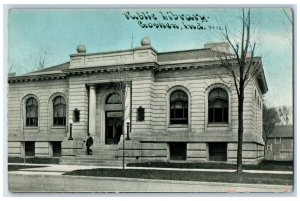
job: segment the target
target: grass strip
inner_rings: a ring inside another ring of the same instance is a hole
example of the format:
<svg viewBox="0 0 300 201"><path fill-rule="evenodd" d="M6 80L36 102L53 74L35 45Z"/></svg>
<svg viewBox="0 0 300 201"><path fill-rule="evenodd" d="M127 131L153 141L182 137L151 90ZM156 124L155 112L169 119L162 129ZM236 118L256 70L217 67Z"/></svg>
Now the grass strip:
<svg viewBox="0 0 300 201"><path fill-rule="evenodd" d="M26 163L41 164L59 164L60 160L59 158L43 158L37 157L34 157L30 158L26 158L25 161ZM8 163L22 163L24 162L24 158L18 157L9 157L8 159Z"/></svg>
<svg viewBox="0 0 300 201"><path fill-rule="evenodd" d="M46 167L44 166L35 166L21 165L8 165L8 171L19 171L20 169L35 168Z"/></svg>
<svg viewBox="0 0 300 201"><path fill-rule="evenodd" d="M220 163L209 162L205 163L206 162L198 163L182 163L160 162L147 162L145 163L133 163L127 164L127 166L132 167L146 167L167 168L177 168L198 169L236 169L236 164ZM256 165L243 165L243 169L248 170L262 170L283 171L293 171L293 162L289 161L262 161L260 164Z"/></svg>
<svg viewBox="0 0 300 201"><path fill-rule="evenodd" d="M85 176L108 177L115 177L136 178L149 179L172 180L191 181L214 182L238 183L259 184L265 184L288 185L293 185L293 175L279 174L245 173L241 173L239 174L235 172L231 173L223 172L207 172L185 171L163 170L153 170L131 169L124 169L126 170L118 169L101 169L89 169L77 170L70 172L65 173L64 175L76 175Z"/></svg>

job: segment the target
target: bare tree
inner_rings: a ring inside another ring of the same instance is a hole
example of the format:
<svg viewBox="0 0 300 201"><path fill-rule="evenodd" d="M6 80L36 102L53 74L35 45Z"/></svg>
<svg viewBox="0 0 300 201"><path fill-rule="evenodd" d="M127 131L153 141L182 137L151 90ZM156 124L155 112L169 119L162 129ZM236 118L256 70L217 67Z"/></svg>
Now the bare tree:
<svg viewBox="0 0 300 201"><path fill-rule="evenodd" d="M285 8L283 8L283 11L286 17L290 23L292 26L293 24L293 19L287 12Z"/></svg>
<svg viewBox="0 0 300 201"><path fill-rule="evenodd" d="M127 98L130 94L129 93L126 89L126 87L129 83L129 81L127 75L127 71L125 67L124 66L120 66L115 70L116 76L115 78L114 76L114 81L112 81L112 86L119 94L121 98L121 110L123 111L122 120L125 121L129 118L128 114L125 114L125 111L127 111L130 104L126 102Z"/></svg>
<svg viewBox="0 0 300 201"><path fill-rule="evenodd" d="M288 21L288 23L287 25L284 21L282 25L286 27L285 30L287 37L291 46L293 46L293 31L294 33L293 29L294 29L293 25L294 23L293 18L293 14L291 8L290 11L292 12L288 13L288 9L287 11L286 8L284 8L282 9L285 16Z"/></svg>
<svg viewBox="0 0 300 201"><path fill-rule="evenodd" d="M121 65L116 69L115 70L115 76L112 81L112 88L118 92L120 96L121 102L121 108L120 108L122 112L121 119L123 123L122 127L123 129L123 135L122 139L123 149L122 160L123 158L122 166L124 170L125 168L125 133L128 135L129 130L125 129L127 128L127 126L125 122L126 121L129 119L130 119L130 113L128 113L130 105L130 102L126 102L128 101L127 97L130 96L130 93L127 86L129 83L129 81L127 75L127 71L125 67ZM129 138L126 138L126 140L129 140Z"/></svg>
<svg viewBox="0 0 300 201"><path fill-rule="evenodd" d="M247 85L253 78L259 76L262 70L259 58L254 57L255 47L256 49L256 43L251 42L251 14L249 8L246 12L243 8L241 17L242 23L242 28L239 39L234 39L230 37L228 32L228 28L229 27L225 26L225 31L223 35L225 39L229 44L234 54L223 52L220 58L221 64L228 72L231 77L232 77L237 94L238 98L238 138L237 161L237 172L240 173L242 172L242 150L243 142L244 124L243 120L244 106L244 92Z"/></svg>
<svg viewBox="0 0 300 201"><path fill-rule="evenodd" d="M30 54L29 61L31 67L31 71L35 71L44 69L45 67L45 66L47 55L49 55L46 50L32 50Z"/></svg>
<svg viewBox="0 0 300 201"><path fill-rule="evenodd" d="M272 107L268 108L264 103L263 108L263 137L265 144L267 144L268 138L270 134L271 134L275 127L275 126L281 122L279 115L276 108L274 107Z"/></svg>
<svg viewBox="0 0 300 201"><path fill-rule="evenodd" d="M11 73L15 73L17 70L18 66L17 62L13 59L12 59L9 64L9 67L8 72Z"/></svg>
<svg viewBox="0 0 300 201"><path fill-rule="evenodd" d="M278 113L281 120L281 123L284 125L291 125L291 109L286 106L282 106L278 108Z"/></svg>

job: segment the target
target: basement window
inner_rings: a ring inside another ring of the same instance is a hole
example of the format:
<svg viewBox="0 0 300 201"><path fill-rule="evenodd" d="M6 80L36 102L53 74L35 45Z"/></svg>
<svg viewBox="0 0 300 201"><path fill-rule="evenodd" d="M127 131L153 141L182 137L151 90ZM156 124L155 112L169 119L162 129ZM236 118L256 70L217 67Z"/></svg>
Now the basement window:
<svg viewBox="0 0 300 201"><path fill-rule="evenodd" d="M35 142L30 141L26 141L28 142L25 142L25 156L35 156Z"/></svg>
<svg viewBox="0 0 300 201"><path fill-rule="evenodd" d="M51 142L52 144L52 149L53 157L60 157L61 155L61 142L57 141L59 142Z"/></svg>
<svg viewBox="0 0 300 201"><path fill-rule="evenodd" d="M187 144L183 142L172 142L174 143L169 143L170 153L170 160L186 160L187 156Z"/></svg>
<svg viewBox="0 0 300 201"><path fill-rule="evenodd" d="M209 147L209 160L212 161L227 161L227 143L224 143L215 142L211 143L208 143Z"/></svg>

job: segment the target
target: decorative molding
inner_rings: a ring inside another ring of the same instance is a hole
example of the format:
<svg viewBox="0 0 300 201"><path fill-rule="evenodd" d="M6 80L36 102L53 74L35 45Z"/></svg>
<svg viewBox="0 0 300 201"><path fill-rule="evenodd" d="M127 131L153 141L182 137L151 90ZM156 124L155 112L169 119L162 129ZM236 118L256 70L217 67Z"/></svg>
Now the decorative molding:
<svg viewBox="0 0 300 201"><path fill-rule="evenodd" d="M8 83L26 82L39 81L49 80L53 80L66 79L67 77L68 76L64 73L60 73L62 74L54 73L56 74L52 74L34 75L28 75L12 77L8 78Z"/></svg>

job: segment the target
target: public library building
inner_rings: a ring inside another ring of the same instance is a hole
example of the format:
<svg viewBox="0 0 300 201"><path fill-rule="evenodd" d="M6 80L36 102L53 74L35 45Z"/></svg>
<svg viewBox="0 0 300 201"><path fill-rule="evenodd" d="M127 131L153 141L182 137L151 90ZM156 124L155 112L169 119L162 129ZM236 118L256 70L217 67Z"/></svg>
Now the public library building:
<svg viewBox="0 0 300 201"><path fill-rule="evenodd" d="M61 157L61 164L103 164L107 161L118 164L122 158L124 152L126 162L165 161L191 162L210 161L236 162L238 119L238 99L233 80L224 67L220 66L220 52L230 54L228 43L208 43L201 49L197 49L168 52L157 52L151 45L150 38L142 38L141 46L127 50L93 53L87 53L84 45L79 45L76 53L70 55L70 61L62 64L19 76L11 76L7 79L9 84L8 97L8 156L13 157ZM243 159L245 163L258 163L264 156L264 143L262 137L262 96L268 90L260 57L255 57L252 62L260 67L260 76L253 78L245 88L244 109L244 134ZM88 132L94 138L93 155L86 155L85 141Z"/></svg>

